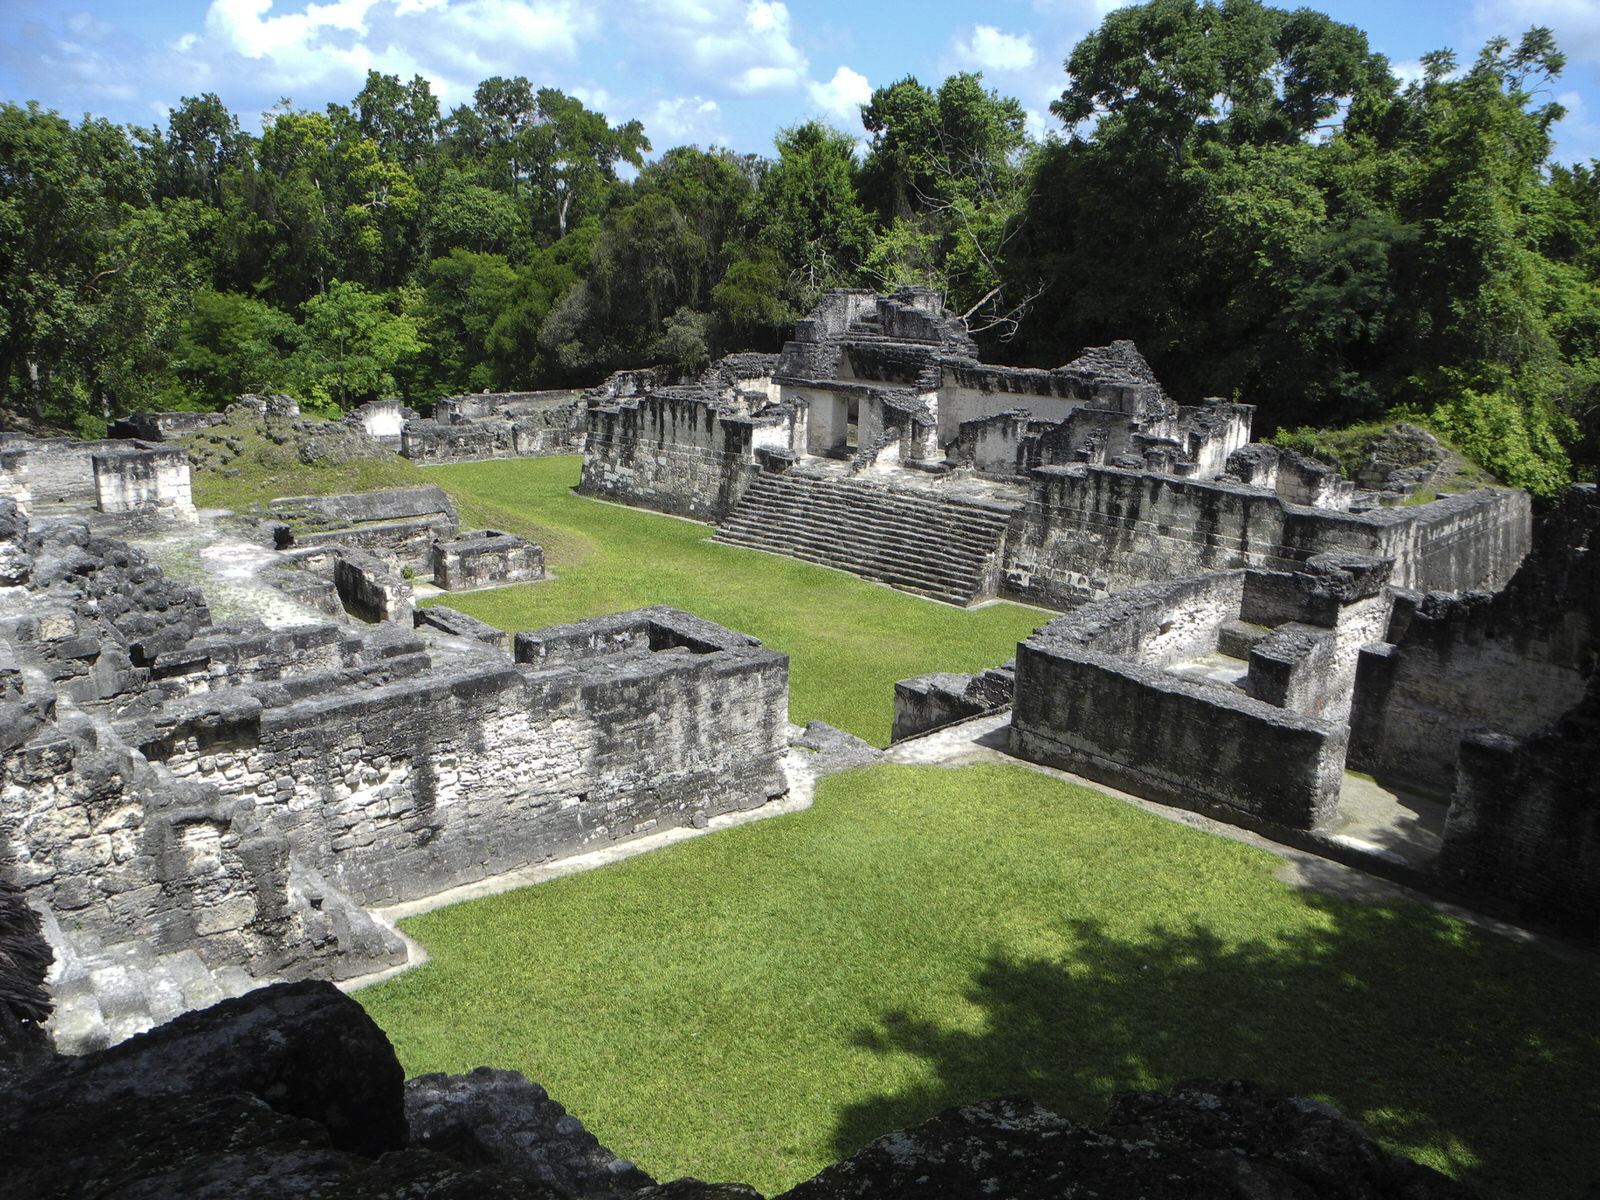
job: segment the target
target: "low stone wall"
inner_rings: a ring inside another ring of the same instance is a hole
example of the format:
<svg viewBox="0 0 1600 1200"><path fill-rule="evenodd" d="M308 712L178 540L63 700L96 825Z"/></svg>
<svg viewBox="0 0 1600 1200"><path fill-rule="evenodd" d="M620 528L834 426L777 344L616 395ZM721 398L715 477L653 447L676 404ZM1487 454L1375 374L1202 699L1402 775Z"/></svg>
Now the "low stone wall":
<svg viewBox="0 0 1600 1200"><path fill-rule="evenodd" d="M764 803L786 789L787 659L749 638L668 609L654 609L524 636L524 664L487 646L429 645L408 622L372 627L318 623L273 630L256 621L214 625L198 590L171 582L128 545L60 520L31 526L12 505L0 504L0 556L13 570L0 602L0 870L27 890L72 966L79 949L101 969L110 953L121 972L151 970L151 987L174 985L165 959L190 954L175 970L342 977L373 969L404 952L357 904L418 896L507 869ZM113 1037L143 1029L105 1013ZM525 649L561 645L560 662Z"/></svg>
<svg viewBox="0 0 1600 1200"><path fill-rule="evenodd" d="M414 590L410 582L381 560L362 551L341 547L333 561L333 581L346 610L360 619L375 622L400 621L409 627L414 609Z"/></svg>
<svg viewBox="0 0 1600 1200"><path fill-rule="evenodd" d="M518 535L492 530L470 532L450 542L435 542L432 548L431 565L435 584L446 591L458 591L542 579L545 573L543 549Z"/></svg>
<svg viewBox="0 0 1600 1200"><path fill-rule="evenodd" d="M445 670L393 684L273 705L243 694L225 710L206 706L200 698L163 716L144 753L182 779L211 783L222 797L248 797L258 819L285 840L296 858L365 905L412 898L502 871L730 811L758 806L786 789L781 768L787 724L787 658L729 631L662 608L598 620L653 644L537 668L504 660Z"/></svg>
<svg viewBox="0 0 1600 1200"><path fill-rule="evenodd" d="M1348 737L1345 725L1357 651L1383 629L1388 616L1387 563L1350 555L1323 555L1295 574L1231 571L1141 587L1049 622L1018 647L1011 739L1013 754L1058 766L1159 801L1215 815L1236 823L1308 831L1329 825L1337 811ZM1204 681L1188 665L1219 651L1247 667L1237 684Z"/></svg>
<svg viewBox="0 0 1600 1200"><path fill-rule="evenodd" d="M200 429L223 423L227 416L219 412L164 411L135 413L111 423L110 433L113 438L135 439L153 442L167 442L174 441Z"/></svg>
<svg viewBox="0 0 1600 1200"><path fill-rule="evenodd" d="M289 497L272 500L273 536L279 550L340 545L391 557L417 571L430 571L433 542L454 539L459 529L459 519L453 503L443 490L432 485L342 495Z"/></svg>
<svg viewBox="0 0 1600 1200"><path fill-rule="evenodd" d="M414 625L419 628L426 626L452 636L471 639L505 652L510 651L510 637L506 632L450 607L438 604L415 610Z"/></svg>
<svg viewBox="0 0 1600 1200"><path fill-rule="evenodd" d="M1002 586L1005 596L1053 607L1071 607L1154 580L1176 579L1212 570L1242 567L1290 572L1318 553L1343 550L1394 561L1394 584L1424 590L1495 586L1507 579L1529 547L1532 511L1527 493L1509 489L1483 489L1417 506L1352 514L1288 504L1273 493L1236 484L1190 480L1103 467L1044 467L1034 472L1032 490L1017 534L1007 540Z"/></svg>
<svg viewBox="0 0 1600 1200"><path fill-rule="evenodd" d="M1336 811L1348 736L1343 727L1173 676L1081 647L1056 651L1023 643L1019 650L1010 750L1019 757L1068 770L1150 799L1248 825L1267 824L1308 831L1327 823Z"/></svg>
<svg viewBox="0 0 1600 1200"><path fill-rule="evenodd" d="M898 681L895 690L891 744L977 716L996 711L1011 704L1014 684L1012 663L972 675L939 672Z"/></svg>

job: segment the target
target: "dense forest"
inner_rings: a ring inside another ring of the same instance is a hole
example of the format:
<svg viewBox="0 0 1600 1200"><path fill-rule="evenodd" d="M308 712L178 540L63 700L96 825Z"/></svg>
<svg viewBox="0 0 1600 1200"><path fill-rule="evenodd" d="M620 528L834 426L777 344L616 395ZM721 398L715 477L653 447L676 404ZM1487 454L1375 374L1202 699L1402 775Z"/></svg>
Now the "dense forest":
<svg viewBox="0 0 1600 1200"><path fill-rule="evenodd" d="M520 77L484 80L469 103L444 114L427 81L371 73L351 103L313 113L282 102L253 136L214 93L183 100L162 129L71 121L35 105L0 104L0 407L89 434L128 410L220 407L241 391L287 390L326 414L383 396L423 405L446 393L593 384L614 368L660 362L692 364L734 349L773 349L826 286L936 286L998 361L1055 366L1086 346L1133 337L1180 400L1215 394L1258 404L1258 430L1406 417L1430 422L1507 479L1547 495L1600 460L1600 166L1550 163L1551 84L1564 62L1547 29L1488 44L1469 62L1441 50L1403 87L1360 30L1304 8L1290 13L1249 0L1159 0L1114 12L1071 52L1053 113L1063 128L1040 143L1027 137L1021 105L961 73L932 88L911 77L879 89L862 111L868 145L814 121L778 131L771 158L684 146L657 153L638 121L616 126L572 97Z"/></svg>

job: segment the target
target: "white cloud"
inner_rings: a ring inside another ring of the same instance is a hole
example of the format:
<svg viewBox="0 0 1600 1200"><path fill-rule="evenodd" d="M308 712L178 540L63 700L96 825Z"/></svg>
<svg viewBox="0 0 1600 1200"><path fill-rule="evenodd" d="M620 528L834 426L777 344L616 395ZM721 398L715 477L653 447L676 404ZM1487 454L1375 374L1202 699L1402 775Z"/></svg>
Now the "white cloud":
<svg viewBox="0 0 1600 1200"><path fill-rule="evenodd" d="M789 8L775 0L659 0L630 32L636 54L650 57L653 66L664 60L673 63L677 74L693 87L714 94L752 95L797 92L806 80L807 58L794 42Z"/></svg>
<svg viewBox="0 0 1600 1200"><path fill-rule="evenodd" d="M1523 31L1536 26L1548 27L1553 31L1558 47L1573 62L1600 63L1600 5L1593 0L1477 0L1472 11L1474 24L1483 37L1498 35L1511 38L1514 43Z"/></svg>
<svg viewBox="0 0 1600 1200"><path fill-rule="evenodd" d="M643 120L656 152L681 144L713 145L721 141L721 111L716 101L699 96L659 99Z"/></svg>
<svg viewBox="0 0 1600 1200"><path fill-rule="evenodd" d="M1553 133L1558 144L1553 156L1557 161L1569 164L1600 160L1600 114L1591 114L1583 96L1574 91L1564 91L1555 98L1566 110L1565 116L1554 126Z"/></svg>
<svg viewBox="0 0 1600 1200"><path fill-rule="evenodd" d="M870 102L873 90L867 78L847 66L840 65L831 80L825 83L812 81L806 85L807 95L815 108L833 119L834 123L851 132L861 131L860 118L860 106Z"/></svg>
<svg viewBox="0 0 1600 1200"><path fill-rule="evenodd" d="M994 26L976 25L965 34L957 36L953 49L958 58L972 67L989 72L1012 72L1028 70L1038 61L1038 54L1028 34L1016 35L1005 33Z"/></svg>

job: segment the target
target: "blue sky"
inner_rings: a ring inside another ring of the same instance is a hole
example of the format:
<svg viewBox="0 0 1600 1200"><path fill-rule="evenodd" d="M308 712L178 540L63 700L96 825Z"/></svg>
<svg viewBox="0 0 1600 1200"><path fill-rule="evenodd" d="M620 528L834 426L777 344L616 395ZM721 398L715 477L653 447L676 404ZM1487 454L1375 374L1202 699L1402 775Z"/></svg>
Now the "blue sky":
<svg viewBox="0 0 1600 1200"><path fill-rule="evenodd" d="M1036 133L1056 126L1046 107L1065 85L1061 64L1076 41L1116 5L1105 0L989 0L981 5L929 0L919 3L788 0L178 0L167 2L6 0L0 19L0 99L37 101L76 120L87 112L121 123L160 124L183 96L215 91L250 129L259 129L260 115L286 96L303 109L352 100L370 67L406 78L422 73L448 108L469 100L475 83L491 75L520 75L578 96L616 121L640 118L657 152L686 141L768 154L775 130L816 115L860 135L855 106L877 88L910 74L933 85L955 70L982 70L989 85L1023 102ZM1450 46L1466 61L1495 33L1514 38L1532 25L1550 26L1569 61L1554 91L1570 114L1556 129L1559 160L1600 159L1600 0L1329 0L1318 7L1363 29L1404 77L1426 51Z"/></svg>

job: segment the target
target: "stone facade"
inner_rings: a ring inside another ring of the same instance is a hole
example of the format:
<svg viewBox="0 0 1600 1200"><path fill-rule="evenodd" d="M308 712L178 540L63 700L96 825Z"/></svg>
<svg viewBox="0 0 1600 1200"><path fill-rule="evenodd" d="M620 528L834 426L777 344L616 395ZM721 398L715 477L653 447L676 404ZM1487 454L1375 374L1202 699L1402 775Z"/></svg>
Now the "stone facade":
<svg viewBox="0 0 1600 1200"><path fill-rule="evenodd" d="M1049 607L1065 608L1112 595L1151 580L1176 579L1218 569L1294 570L1320 552L1350 552L1392 560L1395 585L1426 591L1498 586L1508 578L1526 552L1531 534L1531 500L1517 489L1481 489L1421 505L1353 513L1289 503L1276 492L1220 480L1205 481L1088 465L1035 470L1016 534L1007 540L1001 594Z"/></svg>
<svg viewBox="0 0 1600 1200"><path fill-rule="evenodd" d="M1131 342L1090 351L1071 364L1050 371L986 366L960 320L944 310L933 293L914 289L886 296L850 291L829 291L778 356L736 355L717 362L693 386L640 385L632 373L609 381L588 397L589 442L581 491L621 501L714 520L726 515L759 470L772 461L818 456L849 460L856 472L913 464L943 470L957 465L1005 478L1021 477L1041 463L1109 461L1207 477L1219 473L1230 452L1248 440L1251 408L1214 402L1185 409L1168 399Z"/></svg>
<svg viewBox="0 0 1600 1200"><path fill-rule="evenodd" d="M1072 771L1168 804L1218 815L1235 823L1313 830L1330 824L1337 810L1348 735L1345 725L1359 649L1380 635L1388 622L1387 563L1350 554L1314 557L1298 574L1234 571L1144 586L1050 622L1019 646L1010 742L1014 755Z"/></svg>
<svg viewBox="0 0 1600 1200"><path fill-rule="evenodd" d="M912 290L890 296L829 291L778 356L736 355L713 364L694 385L668 384L633 371L616 376L587 396L589 432L580 492L720 524L718 540L839 566L947 602L969 604L998 595L1063 610L1148 582L1225 569L1296 570L1320 552L1350 552L1392 559L1396 584L1417 589L1492 587L1502 584L1527 548L1531 515L1528 496L1510 489L1482 489L1411 507L1382 507L1417 486L1428 470L1374 462L1366 474L1381 493L1360 492L1332 468L1280 448L1249 444L1252 406L1209 400L1191 407L1173 403L1132 343L1116 342L1049 371L981 364L963 326L931 293ZM861 504L861 482L880 484L898 500L918 492L940 510L977 503L1013 518L1002 536L966 521L924 523L920 532ZM1391 437L1394 459L1422 459L1431 438ZM984 569L919 570L916 561L939 562L981 545L968 556ZM845 512L842 520L817 520L823 510Z"/></svg>
<svg viewBox="0 0 1600 1200"><path fill-rule="evenodd" d="M448 592L538 580L545 576L543 549L517 535L495 530L469 532L451 541L435 541L430 554L434 584Z"/></svg>
<svg viewBox="0 0 1600 1200"><path fill-rule="evenodd" d="M167 981L180 1008L185 992L168 959L201 973L235 968L255 977L346 976L403 957L403 949L360 906L413 898L510 869L761 804L786 791L787 658L744 636L667 608L654 608L518 636L515 659L465 629L430 644L435 622L396 621L369 627L323 623L272 629L254 621L215 625L198 591L169 581L136 550L64 521L33 529L15 507L0 503L0 558L7 570L0 611L0 861L46 918L64 964L121 945L146 980ZM121 1037L146 1026L160 1007L151 996L149 1014L95 1035Z"/></svg>

